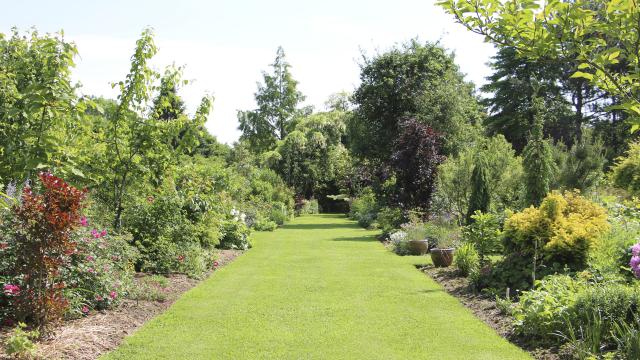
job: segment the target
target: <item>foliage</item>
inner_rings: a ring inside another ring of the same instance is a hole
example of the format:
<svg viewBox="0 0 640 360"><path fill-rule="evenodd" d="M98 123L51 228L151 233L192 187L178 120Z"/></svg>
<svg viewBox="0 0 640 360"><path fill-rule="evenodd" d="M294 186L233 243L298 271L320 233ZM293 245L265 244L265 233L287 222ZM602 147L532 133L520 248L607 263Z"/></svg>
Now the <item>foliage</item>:
<svg viewBox="0 0 640 360"><path fill-rule="evenodd" d="M404 215L401 209L393 207L384 207L379 210L377 217L378 226L382 231L383 235L389 234L394 230L399 228L402 223L406 220Z"/></svg>
<svg viewBox="0 0 640 360"><path fill-rule="evenodd" d="M477 211L471 217L473 221L468 225L464 227L462 231L464 242L472 244L477 251L479 256L480 263L485 263L489 255L501 253L501 237L502 233L500 227L500 219L494 213L484 213Z"/></svg>
<svg viewBox="0 0 640 360"><path fill-rule="evenodd" d="M251 243L249 239L250 231L242 219L234 219L225 220L222 225L222 237L220 240L220 247L224 249L238 249L245 250L251 247Z"/></svg>
<svg viewBox="0 0 640 360"><path fill-rule="evenodd" d="M468 209L467 212L467 223L473 222L474 220L472 216L477 212L485 213L489 210L490 200L489 188L486 168L487 166L485 159L477 155L474 162L474 167L471 178L471 182L472 186Z"/></svg>
<svg viewBox="0 0 640 360"><path fill-rule="evenodd" d="M297 212L297 214L301 215L308 214L319 214L320 212L320 208L317 199L311 199L309 200L303 199L302 203Z"/></svg>
<svg viewBox="0 0 640 360"><path fill-rule="evenodd" d="M536 2L504 2L496 0L477 0L471 1L445 0L438 2L446 11L454 15L458 21L474 32L484 35L487 40L503 46L512 46L524 57L534 59L556 59L576 65L572 77L587 80L596 86L622 101L619 107L628 113L636 130L640 114L640 110L638 66L640 55L637 50L640 34L637 30L637 25L640 20L640 11L635 0L606 1L602 0L558 1L546 2L542 7Z"/></svg>
<svg viewBox="0 0 640 360"><path fill-rule="evenodd" d="M600 235L605 234L609 229L606 212L602 207L582 197L576 192L566 192L562 194L556 192L549 195L543 200L539 208L531 207L510 216L506 221L504 227L504 242L507 251L519 253L533 260L532 274L535 280L535 269L542 265L551 265L555 263L574 269L583 269L586 265L588 250L592 248Z"/></svg>
<svg viewBox="0 0 640 360"><path fill-rule="evenodd" d="M455 255L454 260L454 264L458 270L461 275L466 277L469 276L476 277L480 269L480 257L474 245L470 243L465 243L457 249Z"/></svg>
<svg viewBox="0 0 640 360"><path fill-rule="evenodd" d="M532 337L538 341L552 342L558 340L554 335L559 331L564 330L568 319L572 316L570 312L576 301L576 294L586 288L585 284L567 275L553 275L535 283L535 289L522 292L513 310L515 330L518 334L524 337Z"/></svg>
<svg viewBox="0 0 640 360"><path fill-rule="evenodd" d="M74 58L77 53L75 45L66 41L62 34L41 35L36 31L23 35L13 28L11 37L0 36L0 142L2 146L0 150L0 179L5 181L14 180L21 182L36 176L38 172L48 169L66 178L84 179L86 175L82 172L79 162L84 160L86 145L78 135L84 131L86 125L80 115L87 107L92 105L90 100L78 98L71 80L71 69L74 65Z"/></svg>
<svg viewBox="0 0 640 360"><path fill-rule="evenodd" d="M353 98L356 108L348 126L348 132L353 153L359 157L369 159L378 164L386 162L393 151L394 142L400 132L400 120L407 118L416 118L436 131L447 135L444 145L445 155L457 151L470 136L476 133L472 125L479 117L479 108L473 93L473 87L464 81L462 75L455 64L453 56L447 53L440 45L432 43L420 44L417 40L413 40L370 58L364 57L361 66L361 83L354 93Z"/></svg>
<svg viewBox="0 0 640 360"><path fill-rule="evenodd" d="M124 294L130 291L133 277L134 265L139 255L135 248L131 246L129 237L108 234L106 230L98 230L94 228L90 231L88 220L82 220L85 225L81 230L74 233L76 248L62 274L66 287L64 291L64 296L69 302L67 317L78 317L86 314L91 310L100 310L113 307L119 304Z"/></svg>
<svg viewBox="0 0 640 360"><path fill-rule="evenodd" d="M605 159L602 141L593 138L589 132L585 132L579 140L574 142L567 155L567 158L560 170L559 178L562 187L569 190L573 189L577 189L584 192L594 189L600 182L603 177L603 170L606 159Z"/></svg>
<svg viewBox="0 0 640 360"><path fill-rule="evenodd" d="M293 120L299 113L298 104L304 100L304 96L297 90L297 82L293 78L289 70L290 66L286 61L283 48L279 46L274 62L271 66L274 72L270 74L263 72L264 83L260 84L255 95L257 109L252 111L238 111L238 118L242 134L241 139L248 141L253 151L257 153L272 149L278 140L283 140L291 130Z"/></svg>
<svg viewBox="0 0 640 360"><path fill-rule="evenodd" d="M435 189L435 183L438 166L445 160L440 151L442 136L434 131L434 129L412 118L403 121L399 126L399 134L393 146L393 153L391 157L391 163L394 169L396 177L396 183L399 193L399 203L402 208L409 209L417 208L425 212L429 210L433 193Z"/></svg>
<svg viewBox="0 0 640 360"><path fill-rule="evenodd" d="M523 151L523 163L525 172L526 204L538 206L544 197L549 193L552 179L556 170L554 166L550 145L543 137L542 127L543 127L540 115L543 105L538 97L533 101L534 122L528 142Z"/></svg>
<svg viewBox="0 0 640 360"><path fill-rule="evenodd" d="M350 155L342 142L345 132L346 113L339 111L331 111L301 117L292 130L282 141L278 141L275 149L262 155L267 165L281 175L284 181L295 190L297 194L307 198L325 199L327 195L337 192L345 181L350 164Z"/></svg>
<svg viewBox="0 0 640 360"><path fill-rule="evenodd" d="M61 318L69 303L63 296L63 290L66 285L62 279L62 271L69 261L69 257L76 249L77 245L72 238L72 232L79 226L85 191L74 188L61 179L49 173L41 173L39 177L42 188L40 193L28 186L24 188L21 203L13 208L16 223L14 228L15 264L12 273L19 279L19 284L14 284L14 303L17 318L22 321L29 320L42 329Z"/></svg>
<svg viewBox="0 0 640 360"><path fill-rule="evenodd" d="M360 226L367 228L373 224L377 217L379 209L375 194L371 188L366 188L360 195L351 202L349 215L351 219L357 220Z"/></svg>
<svg viewBox="0 0 640 360"><path fill-rule="evenodd" d="M40 332L37 330L25 330L27 327L25 323L20 322L11 332L5 342L5 350L8 355L20 359L28 359L35 357L36 349L36 345L33 341L40 337Z"/></svg>
<svg viewBox="0 0 640 360"><path fill-rule="evenodd" d="M434 197L434 208L442 213L453 215L461 225L466 217L472 188L471 180L474 160L477 156L485 159L486 163L491 165L486 168L489 194L491 198L490 207L492 211L501 212L507 209L519 209L523 192L522 186L523 176L522 159L515 155L515 151L501 134L490 138L485 138L478 142L470 144L456 156L449 157L438 168L437 188Z"/></svg>
<svg viewBox="0 0 640 360"><path fill-rule="evenodd" d="M640 194L640 142L634 142L629 144L629 148L623 157L618 158L611 170L611 177L612 181L615 186L626 190L632 194Z"/></svg>
<svg viewBox="0 0 640 360"><path fill-rule="evenodd" d="M127 298L138 301L150 301L163 302L167 299L166 291L169 284L167 278L159 275L153 275L151 276L147 276L141 279L137 286L133 287L127 296Z"/></svg>
<svg viewBox="0 0 640 360"><path fill-rule="evenodd" d="M408 255L410 252L408 245L407 232L400 230L394 232L389 235L389 246L391 250L395 253L399 255Z"/></svg>
<svg viewBox="0 0 640 360"><path fill-rule="evenodd" d="M569 80L564 78L566 64L556 61L531 60L518 57L516 50L512 47L500 47L497 53L492 59L491 66L494 71L492 75L488 77L489 82L480 89L491 96L482 101L489 109L490 113L488 117L483 120L489 135L502 134L511 143L519 154L527 144L528 132L534 122L533 101L537 92L541 97L545 110L541 115L543 120L545 133L556 141L569 140L579 135L581 125L586 120L570 111L570 105L563 91L563 87ZM583 86L579 86L574 98L584 97Z"/></svg>

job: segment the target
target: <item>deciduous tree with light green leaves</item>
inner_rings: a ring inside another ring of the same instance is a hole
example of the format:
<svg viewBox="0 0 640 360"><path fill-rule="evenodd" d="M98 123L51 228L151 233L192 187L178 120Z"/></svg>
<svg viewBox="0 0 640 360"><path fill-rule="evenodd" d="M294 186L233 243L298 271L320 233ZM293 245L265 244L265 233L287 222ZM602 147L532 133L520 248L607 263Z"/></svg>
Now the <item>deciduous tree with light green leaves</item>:
<svg viewBox="0 0 640 360"><path fill-rule="evenodd" d="M627 112L634 131L640 127L640 5L637 0L572 0L534 1L511 0L507 1L495 0L444 0L437 3L470 30L484 36L489 41L501 46L513 46L521 56L536 59L544 58L559 59L577 63L573 77L587 79L595 85L620 100L621 104L615 107Z"/></svg>

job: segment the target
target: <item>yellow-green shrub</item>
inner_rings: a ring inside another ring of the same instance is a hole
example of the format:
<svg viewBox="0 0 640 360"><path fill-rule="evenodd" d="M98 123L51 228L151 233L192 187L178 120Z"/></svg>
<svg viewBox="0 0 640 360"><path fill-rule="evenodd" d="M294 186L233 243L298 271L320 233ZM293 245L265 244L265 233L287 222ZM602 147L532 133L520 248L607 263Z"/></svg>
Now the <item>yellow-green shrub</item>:
<svg viewBox="0 0 640 360"><path fill-rule="evenodd" d="M550 193L542 202L538 208L532 206L519 213L512 214L505 223L504 230L505 247L509 250L519 252L525 255L532 255L537 246L542 259L549 263L555 263L568 266L575 269L583 267L586 263L587 253L601 235L608 231L609 226L605 209L579 195L578 191L562 193L556 192Z"/></svg>
<svg viewBox="0 0 640 360"><path fill-rule="evenodd" d="M611 179L615 186L626 190L635 195L640 194L640 142L634 142L629 145L629 149L624 156L617 158L615 164L612 168Z"/></svg>

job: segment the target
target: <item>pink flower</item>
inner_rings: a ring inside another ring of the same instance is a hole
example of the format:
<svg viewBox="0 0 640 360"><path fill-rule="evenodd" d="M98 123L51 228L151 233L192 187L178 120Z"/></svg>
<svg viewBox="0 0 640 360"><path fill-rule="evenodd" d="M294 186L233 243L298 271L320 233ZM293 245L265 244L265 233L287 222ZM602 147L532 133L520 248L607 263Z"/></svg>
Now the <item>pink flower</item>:
<svg viewBox="0 0 640 360"><path fill-rule="evenodd" d="M86 258L87 261L92 262L96 259L92 256L90 255L89 254Z"/></svg>
<svg viewBox="0 0 640 360"><path fill-rule="evenodd" d="M106 229L103 229L100 234L101 237L103 237L107 235L107 233Z"/></svg>
<svg viewBox="0 0 640 360"><path fill-rule="evenodd" d="M81 226L85 227L88 226L88 221L86 217L84 216L83 215L80 219L80 222Z"/></svg>
<svg viewBox="0 0 640 360"><path fill-rule="evenodd" d="M99 295L96 295L95 300L98 301L103 301L103 297Z"/></svg>
<svg viewBox="0 0 640 360"><path fill-rule="evenodd" d="M95 273L95 269L91 268L88 268L87 272L88 271L90 273Z"/></svg>
<svg viewBox="0 0 640 360"><path fill-rule="evenodd" d="M183 262L185 258L185 256L183 255L179 255L177 258L177 259L179 262Z"/></svg>
<svg viewBox="0 0 640 360"><path fill-rule="evenodd" d="M18 285L12 284L5 284L3 288L5 294L11 296L16 296L20 294L20 288Z"/></svg>
<svg viewBox="0 0 640 360"><path fill-rule="evenodd" d="M6 242L0 242L0 250L3 250L9 247L9 244Z"/></svg>
<svg viewBox="0 0 640 360"><path fill-rule="evenodd" d="M115 300L116 299L118 295L115 291L111 291L109 295L109 297L113 300Z"/></svg>
<svg viewBox="0 0 640 360"><path fill-rule="evenodd" d="M214 261L213 264L214 267L218 267L219 265L218 261Z"/></svg>
<svg viewBox="0 0 640 360"><path fill-rule="evenodd" d="M81 309L82 313L86 315L87 314L89 313L89 309L88 306L84 305Z"/></svg>
<svg viewBox="0 0 640 360"><path fill-rule="evenodd" d="M97 239L98 238L100 238L100 234L97 229L92 229L91 233L93 237Z"/></svg>

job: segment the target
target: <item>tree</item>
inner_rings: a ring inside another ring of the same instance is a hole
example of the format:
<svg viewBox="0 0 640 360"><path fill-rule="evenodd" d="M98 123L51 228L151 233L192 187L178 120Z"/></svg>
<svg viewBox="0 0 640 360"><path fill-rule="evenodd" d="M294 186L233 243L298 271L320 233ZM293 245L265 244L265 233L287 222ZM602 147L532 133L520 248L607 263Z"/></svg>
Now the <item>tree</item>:
<svg viewBox="0 0 640 360"><path fill-rule="evenodd" d="M504 47L499 49L491 64L494 73L486 79L491 81L482 87L482 91L491 95L483 101L490 111L490 115L484 120L489 135L502 134L511 143L519 154L526 144L528 132L533 124L533 115L532 102L536 93L544 94L543 100L547 109L544 118L544 129L546 134L557 140L569 141L576 137L577 131L571 122L572 116L569 103L565 98L558 80L562 75L561 66L557 63L548 64L541 61L535 61L518 58L515 49L511 47ZM583 125L579 123L578 130Z"/></svg>
<svg viewBox="0 0 640 360"><path fill-rule="evenodd" d="M523 163L525 172L526 200L528 205L533 205L538 206L550 191L550 185L555 171L555 167L551 148L549 144L544 138L543 132L542 109L544 105L542 101L538 98L534 98L534 124L530 134L529 142L523 150L524 159Z"/></svg>
<svg viewBox="0 0 640 360"><path fill-rule="evenodd" d="M415 39L407 43L371 58L364 57L361 66L361 84L354 93L353 98L355 106L354 115L349 123L350 146L354 154L379 164L388 160L400 130L400 119L410 117L418 119L446 136L443 140L443 149L447 152L457 150L456 143L462 138L476 132L472 126L480 117L480 110L473 94L473 86L465 82L455 63L452 55L439 45L432 43L420 44Z"/></svg>
<svg viewBox="0 0 640 360"><path fill-rule="evenodd" d="M490 201L489 182L486 169L486 160L481 156L475 156L475 164L471 178L472 188L467 215L467 224L473 221L472 216L478 211L483 213L487 213L489 209Z"/></svg>
<svg viewBox="0 0 640 360"><path fill-rule="evenodd" d="M161 80L159 92L153 102L152 109L152 117L159 120L167 121L176 120L183 116L186 116L186 110L184 102L178 94L178 86L187 84L187 80L182 80L182 68L172 66L167 68Z"/></svg>
<svg viewBox="0 0 640 360"><path fill-rule="evenodd" d="M396 183L399 193L399 205L406 209L416 208L426 214L429 210L434 189L438 166L446 159L440 152L442 137L435 130L414 118L409 118L400 123L400 132L394 144L391 163L396 175Z"/></svg>
<svg viewBox="0 0 640 360"><path fill-rule="evenodd" d="M308 198L315 197L321 202L326 201L326 196L337 193L350 163L350 157L342 142L345 132L345 112L335 110L333 111L313 114L302 118L284 140L278 142L276 149L263 155L264 162L279 173L288 185L292 187L298 195Z"/></svg>
<svg viewBox="0 0 640 360"><path fill-rule="evenodd" d="M84 175L77 165L82 155L79 151L79 145L87 136L88 129L82 115L91 103L88 99L80 98L75 94L75 87L71 81L71 69L74 65L73 59L77 53L75 45L66 41L62 34L41 36L36 30L23 36L14 28L10 39L0 34L0 177L4 181L13 180L20 182L32 177L39 171L49 169L66 178L83 179Z"/></svg>
<svg viewBox="0 0 640 360"><path fill-rule="evenodd" d="M135 177L141 173L140 163L147 151L153 149L156 153L161 152L162 142L158 142L159 123L152 118L145 120L142 116L145 110L145 105L151 96L150 91L154 80L158 78L158 74L149 68L148 61L158 52L153 40L153 32L149 29L145 29L136 44L135 51L131 59L131 69L125 80L113 85L119 87L118 104L115 113L110 120L110 129L108 135L109 150L108 154L110 169L108 177L108 185L112 192L111 203L114 213L113 225L116 230L120 228L124 201L128 194L128 189Z"/></svg>
<svg viewBox="0 0 640 360"><path fill-rule="evenodd" d="M294 119L299 112L298 107L299 103L304 101L304 96L297 89L297 82L293 78L289 70L290 66L286 61L283 48L279 46L274 63L270 66L274 69L271 74L263 72L264 84L258 84L258 90L255 95L257 109L250 111L238 111L239 128L242 132L241 139L249 142L253 151L260 152L273 149L278 140L284 140L291 129Z"/></svg>
<svg viewBox="0 0 640 360"><path fill-rule="evenodd" d="M443 0L438 3L469 30L482 35L489 41L502 46L513 46L521 56L532 59L553 59L577 64L572 77L585 79L622 102L614 108L624 110L628 115L634 131L640 128L640 55L637 48L640 41L640 32L637 27L640 22L640 8L636 0L564 0L544 2L542 8L537 1L465 0Z"/></svg>

